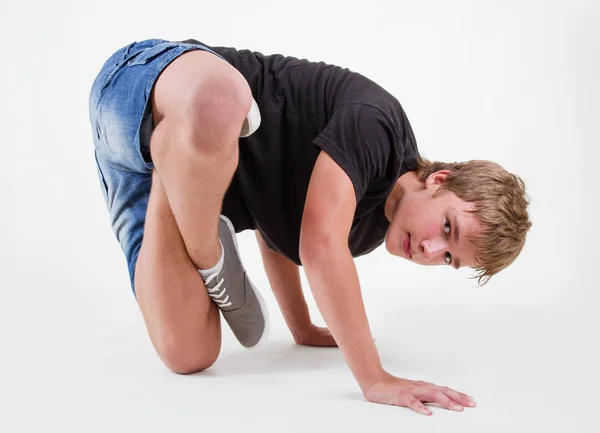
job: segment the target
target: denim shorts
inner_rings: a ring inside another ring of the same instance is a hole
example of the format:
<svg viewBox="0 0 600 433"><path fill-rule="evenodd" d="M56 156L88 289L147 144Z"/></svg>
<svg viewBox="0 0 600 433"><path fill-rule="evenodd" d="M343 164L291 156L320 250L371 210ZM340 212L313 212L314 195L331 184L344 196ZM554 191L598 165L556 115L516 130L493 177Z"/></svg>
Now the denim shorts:
<svg viewBox="0 0 600 433"><path fill-rule="evenodd" d="M109 215L109 222L126 258L132 290L135 296L134 272L143 237L145 218L151 185L153 163L150 156L150 137L153 129L152 106L150 96L155 82L163 69L184 52L199 49L217 54L205 46L155 39L130 44L118 50L106 61L93 83L89 99L90 121L92 129L98 178Z"/></svg>

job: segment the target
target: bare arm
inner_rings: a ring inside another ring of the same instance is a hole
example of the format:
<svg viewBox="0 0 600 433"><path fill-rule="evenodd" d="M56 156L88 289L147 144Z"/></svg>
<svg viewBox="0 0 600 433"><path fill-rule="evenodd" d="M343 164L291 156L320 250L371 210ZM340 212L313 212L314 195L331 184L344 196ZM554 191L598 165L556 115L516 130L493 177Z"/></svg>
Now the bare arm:
<svg viewBox="0 0 600 433"><path fill-rule="evenodd" d="M371 334L362 298L357 271L348 246L348 237L353 219L356 203L352 182L326 152L321 152L317 161L311 178L303 216L300 243L300 256L309 282L318 307L361 389L365 392L384 375L379 356Z"/></svg>
<svg viewBox="0 0 600 433"><path fill-rule="evenodd" d="M304 330L308 329L311 323L308 307L302 291L299 269L297 265L282 255L267 246L258 230L255 233L263 261L263 264L270 284L281 310L286 323L296 342L301 343L304 336Z"/></svg>
<svg viewBox="0 0 600 433"><path fill-rule="evenodd" d="M353 186L347 175L325 152L321 152L318 158L310 180L301 227L300 244L300 256L318 307L340 348L345 359L367 400L374 402L409 407L423 414L430 415L431 411L422 402L434 402L451 410L462 410L464 406L475 406L474 402L467 396L451 389L430 383L399 378L384 371L371 334L363 302L356 268L348 246L348 238L356 206L356 200Z"/></svg>

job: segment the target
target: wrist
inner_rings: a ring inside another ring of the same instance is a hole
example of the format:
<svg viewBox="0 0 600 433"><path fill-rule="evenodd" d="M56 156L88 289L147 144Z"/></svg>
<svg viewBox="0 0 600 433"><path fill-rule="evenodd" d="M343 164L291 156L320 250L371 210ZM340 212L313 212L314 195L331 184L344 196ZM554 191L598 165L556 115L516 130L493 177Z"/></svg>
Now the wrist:
<svg viewBox="0 0 600 433"><path fill-rule="evenodd" d="M374 385L383 380L390 375L380 365L379 368L375 369L369 375L363 378L357 379L360 388L365 396L368 392Z"/></svg>
<svg viewBox="0 0 600 433"><path fill-rule="evenodd" d="M302 342L306 337L310 330L310 327L313 325L309 316L307 317L303 317L294 319L288 326L293 336L295 342L298 343Z"/></svg>

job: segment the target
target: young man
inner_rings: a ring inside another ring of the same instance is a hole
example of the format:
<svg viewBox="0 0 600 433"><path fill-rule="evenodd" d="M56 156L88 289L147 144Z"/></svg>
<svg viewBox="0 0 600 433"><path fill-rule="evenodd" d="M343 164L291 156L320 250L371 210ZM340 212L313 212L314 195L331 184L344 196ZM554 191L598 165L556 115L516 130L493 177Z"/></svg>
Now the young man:
<svg viewBox="0 0 600 433"><path fill-rule="evenodd" d="M522 249L529 226L523 182L494 163L479 160L456 164L434 163L421 159L408 119L396 98L367 78L340 67L293 58L222 47L209 47L194 40L182 42L150 40L128 45L109 57L92 86L90 110L98 172L112 227L127 259L132 287L156 351L169 369L184 374L206 369L216 361L221 347L220 311L239 341L248 348L263 342L268 334L267 312L260 295L249 280L238 256L235 233L248 229L255 230L270 284L297 344L339 347L367 400L408 407L424 414L432 413L421 403L434 402L456 411L475 404L469 397L448 388L394 377L383 370L368 325L353 257L368 253L384 242L389 253L426 265L473 266L484 281L511 263ZM298 265L303 265L313 293L329 329L312 326L300 284Z"/></svg>

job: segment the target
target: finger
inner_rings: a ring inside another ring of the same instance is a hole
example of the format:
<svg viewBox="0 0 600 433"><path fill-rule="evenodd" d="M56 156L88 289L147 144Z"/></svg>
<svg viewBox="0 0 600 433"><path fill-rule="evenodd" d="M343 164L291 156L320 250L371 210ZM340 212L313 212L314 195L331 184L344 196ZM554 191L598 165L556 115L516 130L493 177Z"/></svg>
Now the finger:
<svg viewBox="0 0 600 433"><path fill-rule="evenodd" d="M330 332L323 328L325 330L322 332L315 333L303 344L306 345L316 347L337 347L337 344Z"/></svg>
<svg viewBox="0 0 600 433"><path fill-rule="evenodd" d="M337 344L335 340L331 334L328 334L324 339L323 345L329 347L337 347Z"/></svg>
<svg viewBox="0 0 600 433"><path fill-rule="evenodd" d="M423 404L416 398L412 397L407 403L403 404L401 402L401 405L405 405L407 407L412 409L417 412L428 416L432 415L432 411Z"/></svg>
<svg viewBox="0 0 600 433"><path fill-rule="evenodd" d="M461 411L464 409L463 406L457 403L451 399L439 390L436 390L431 393L429 398L432 402L436 403L445 408L451 410L457 411Z"/></svg>
<svg viewBox="0 0 600 433"><path fill-rule="evenodd" d="M326 346L331 347L336 347L338 346L333 336L328 328L324 328L324 333L326 337L325 339L326 345Z"/></svg>
<svg viewBox="0 0 600 433"><path fill-rule="evenodd" d="M442 393L443 393L452 400L457 403L463 406L475 407L476 403L471 397L465 394L458 392L446 387L441 387L440 389Z"/></svg>
<svg viewBox="0 0 600 433"><path fill-rule="evenodd" d="M325 347L337 347L337 344L330 331L326 328L321 328L322 330L319 334L319 345Z"/></svg>

